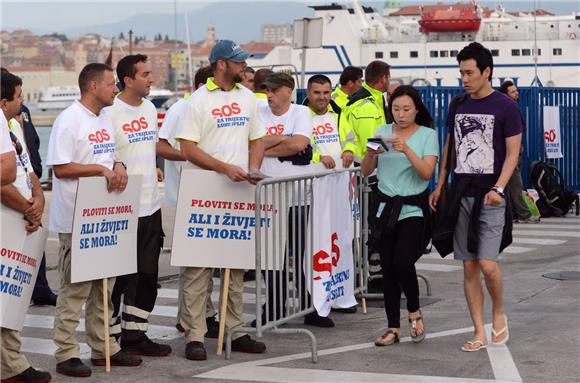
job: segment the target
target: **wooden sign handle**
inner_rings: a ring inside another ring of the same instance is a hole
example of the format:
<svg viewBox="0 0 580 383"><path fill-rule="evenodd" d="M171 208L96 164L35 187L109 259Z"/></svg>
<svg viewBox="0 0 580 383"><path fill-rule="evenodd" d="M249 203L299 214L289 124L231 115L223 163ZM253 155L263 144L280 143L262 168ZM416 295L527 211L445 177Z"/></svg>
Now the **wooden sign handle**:
<svg viewBox="0 0 580 383"><path fill-rule="evenodd" d="M109 327L109 320L108 297L108 291L107 278L102 279L103 287L102 285L103 295L103 304L104 326L105 348L105 352L106 372L111 372L110 357L110 350Z"/></svg>
<svg viewBox="0 0 580 383"><path fill-rule="evenodd" d="M219 331L218 340L217 355L221 355L223 348L223 340L225 332L225 323L227 312L227 306L229 286L230 273L230 269L228 267L224 272L223 279L221 297L221 302L219 312Z"/></svg>

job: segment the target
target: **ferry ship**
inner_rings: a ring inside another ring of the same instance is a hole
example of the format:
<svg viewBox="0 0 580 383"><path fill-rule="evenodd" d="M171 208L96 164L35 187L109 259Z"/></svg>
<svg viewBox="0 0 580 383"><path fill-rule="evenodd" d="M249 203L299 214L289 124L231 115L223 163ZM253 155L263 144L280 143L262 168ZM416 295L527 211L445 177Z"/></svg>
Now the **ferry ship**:
<svg viewBox="0 0 580 383"><path fill-rule="evenodd" d="M42 111L51 110L61 110L67 108L76 99L80 99L80 89L76 86L60 86L58 87L54 86L43 89L40 93L36 107Z"/></svg>
<svg viewBox="0 0 580 383"><path fill-rule="evenodd" d="M314 18L322 18L322 47L306 49L306 78L317 73L329 75L333 82L337 82L342 69L349 64L364 67L370 62L379 58L393 66L391 73L393 80L418 85L437 85L452 86L461 85L456 57L459 51L472 41L478 41L489 49L494 57L493 85L498 86L507 78L513 79L520 86L538 85L563 87L580 87L580 64L579 59L580 11L567 15L554 15L541 9L530 13L508 12L499 5L496 9L482 8L476 2L466 3L405 6L400 8L400 1L388 1L382 15L373 8L363 6L356 0L348 7L338 4L311 6L315 12ZM275 66L278 70L282 65L299 76L302 63L301 49L293 49L289 43L278 45L262 59L249 59L248 64L256 67Z"/></svg>

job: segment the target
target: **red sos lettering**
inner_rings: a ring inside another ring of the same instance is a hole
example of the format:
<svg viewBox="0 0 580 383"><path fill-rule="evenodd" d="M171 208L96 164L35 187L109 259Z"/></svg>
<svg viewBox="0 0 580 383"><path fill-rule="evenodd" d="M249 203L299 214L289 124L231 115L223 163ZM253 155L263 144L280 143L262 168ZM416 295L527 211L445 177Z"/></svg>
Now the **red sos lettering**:
<svg viewBox="0 0 580 383"><path fill-rule="evenodd" d="M101 129L96 132L89 135L88 138L91 143L96 144L102 143L110 140L110 136L107 130L105 129Z"/></svg>
<svg viewBox="0 0 580 383"><path fill-rule="evenodd" d="M125 133L132 133L147 129L149 126L145 117L141 117L137 120L134 120L129 123L122 125L122 128Z"/></svg>
<svg viewBox="0 0 580 383"><path fill-rule="evenodd" d="M214 118L218 118L227 117L240 114L241 110L238 103L234 101L234 103L224 105L218 108L211 109L211 113Z"/></svg>
<svg viewBox="0 0 580 383"><path fill-rule="evenodd" d="M323 135L331 133L335 130L334 129L331 123L326 123L323 125L319 125L313 128L313 135Z"/></svg>
<svg viewBox="0 0 580 383"><path fill-rule="evenodd" d="M331 256L328 253L322 250L316 253L313 257L313 270L316 272L327 272L332 276L332 268L337 266L338 262L340 258L340 250L339 246L334 242L338 240L338 234L336 232L332 234L331 239L332 242L331 249L332 254L334 254L331 259L331 263L321 263L321 261L325 260ZM316 276L312 279L317 280L323 279L319 276Z"/></svg>
<svg viewBox="0 0 580 383"><path fill-rule="evenodd" d="M272 126L267 128L267 135L279 135L284 133L284 125L282 124L278 124L274 126Z"/></svg>
<svg viewBox="0 0 580 383"><path fill-rule="evenodd" d="M557 137L556 138L556 134L555 129L551 129L550 131L546 132L545 133L545 139L546 141L551 143L555 141Z"/></svg>

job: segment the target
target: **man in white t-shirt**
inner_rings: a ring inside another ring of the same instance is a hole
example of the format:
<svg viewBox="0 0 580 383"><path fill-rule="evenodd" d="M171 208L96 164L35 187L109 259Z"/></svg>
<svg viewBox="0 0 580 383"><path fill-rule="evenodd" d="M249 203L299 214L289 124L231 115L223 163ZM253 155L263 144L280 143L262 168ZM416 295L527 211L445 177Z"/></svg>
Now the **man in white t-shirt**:
<svg viewBox="0 0 580 383"><path fill-rule="evenodd" d="M259 107L260 115L266 126L268 136L264 139L265 151L261 170L265 175L274 177L303 175L311 172L312 148L311 144L313 122L311 114L307 107L291 103L292 93L295 85L293 77L285 73L273 73L265 80L264 85L266 89L269 105ZM295 284L295 288L300 288L299 294L302 308L310 305L302 268L305 246L308 209L309 191L310 186L304 181L305 189L299 190L296 186L293 194L294 198L288 214L288 236L290 255L294 259L295 275L301 275L303 284ZM269 286L269 318L265 317L265 309L262 320L274 320L285 315L286 303L286 278L279 272L270 272L273 278L269 278L270 281L277 281ZM335 325L330 318L322 317L314 312L305 316L304 323L321 327L331 327ZM277 299L274 294L282 290L282 299ZM293 232L300 229L301 233ZM274 302L279 303L276 308ZM302 198L298 199L299 194Z"/></svg>
<svg viewBox="0 0 580 383"><path fill-rule="evenodd" d="M5 117L3 118L0 117L0 166L1 186L3 186L12 183L16 178L16 162L13 154L14 150L13 146L11 142L7 122Z"/></svg>
<svg viewBox="0 0 580 383"><path fill-rule="evenodd" d="M20 113L22 102L22 79L10 73L1 71L0 102L2 110L0 114L0 128L2 140L0 149L3 172L5 163L13 162L16 166L16 176L12 183L6 184L4 178L11 179L10 168L7 175L2 174L1 199L1 214L15 214L28 221L27 231L32 232L37 230L41 222L42 212L44 208L44 199L39 181L32 168L21 128L14 118ZM51 375L47 372L40 371L31 367L26 358L20 351L21 343L19 332L2 327L0 335L0 373L2 382L6 381L47 382L51 380ZM9 134L7 120L11 121Z"/></svg>
<svg viewBox="0 0 580 383"><path fill-rule="evenodd" d="M318 74L309 78L307 85L307 97L304 102L311 112L313 123L312 137L313 155L312 163L321 163L326 169L335 169L337 161L341 162L343 167L351 163L350 159L344 158L342 152L343 130L339 124L340 119L341 109L331 98L331 81L327 76ZM343 120L340 124L346 124L347 122ZM349 153L347 152L344 156L346 157Z"/></svg>
<svg viewBox="0 0 580 383"><path fill-rule="evenodd" d="M124 190L127 182L127 175L124 165L120 162L115 162L115 152L114 129L108 116L101 111L104 107L112 105L117 91L112 68L105 64L93 63L85 66L79 76L79 85L81 92L81 97L59 115L53 125L48 147L47 164L53 168L53 189L49 219L49 230L59 233L60 246L58 266L61 286L57 302L54 326L54 341L57 347L55 354L58 372L64 375L76 377L86 377L91 375L91 369L80 361L80 348L75 335L85 302L85 334L87 343L91 349L91 363L96 366L105 366L103 302L103 285L101 280L71 283L71 248L74 208L78 181L80 177L102 176L106 178L109 192ZM136 366L141 364L141 358L122 351L115 338L110 338L111 366ZM114 277L108 280L108 294L109 298L114 284ZM107 305L112 306L110 299Z"/></svg>
<svg viewBox="0 0 580 383"><path fill-rule="evenodd" d="M156 161L156 145L158 140L157 123L157 110L154 104L145 98L149 94L153 81L151 63L144 54L136 54L123 57L116 66L117 77L123 91L115 98L114 105L104 110L111 120L114 131L115 153L116 160L123 162L126 166L128 175L142 175L142 181L137 236L137 273L117 277L112 295L112 300L114 307L111 335L119 338L123 350L134 355L155 356L168 356L172 351L169 345L153 342L146 334L148 327L148 319L154 307L157 296L158 264L164 236L162 225L161 204L158 185L158 177ZM123 305L121 310L121 296Z"/></svg>
<svg viewBox="0 0 580 383"><path fill-rule="evenodd" d="M159 141L157 144L157 154L165 159L165 205L175 207L177 203L177 197L179 186L179 179L182 167L187 166L187 162L181 153L179 143L175 138L178 120L186 108L187 103L193 95L190 95L179 100L168 109L162 126L159 131ZM206 321L207 331L204 337L217 339L219 335L219 323L216 319L216 311L211 298L211 294L213 290L213 278L208 281L208 297L206 305ZM210 65L199 69L194 76L194 86L196 90L205 85L209 77L213 77L214 73ZM176 329L181 332L185 331L178 319L182 316L180 311L182 296L182 289L178 289L178 308Z"/></svg>
<svg viewBox="0 0 580 383"><path fill-rule="evenodd" d="M215 171L224 175L234 182L258 182L249 178L249 174L258 170L262 161L263 151L262 139L265 134L264 128L258 117L256 98L250 91L239 83L241 74L246 66L245 60L249 56L237 44L229 40L220 40L212 49L209 59L215 74L215 78L209 78L205 86L196 91L179 121L176 139L180 140L182 155L196 167ZM206 360L207 356L204 345L204 335L207 331L205 316L208 280L212 278L213 269L209 268L185 267L182 273L183 298L181 304L181 323L185 330L186 344L185 357L190 360ZM226 332L243 324L243 270L231 270L231 276L228 297L228 314L225 321ZM265 344L253 340L248 334L234 333L231 350L250 353L263 353L266 349Z"/></svg>

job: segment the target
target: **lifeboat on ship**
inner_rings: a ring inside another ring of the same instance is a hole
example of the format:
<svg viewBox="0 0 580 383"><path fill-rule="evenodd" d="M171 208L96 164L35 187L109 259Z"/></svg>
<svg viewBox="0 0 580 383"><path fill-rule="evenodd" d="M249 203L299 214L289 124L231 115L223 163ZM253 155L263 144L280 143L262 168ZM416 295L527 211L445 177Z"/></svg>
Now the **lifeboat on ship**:
<svg viewBox="0 0 580 383"><path fill-rule="evenodd" d="M436 6L429 6L421 7L421 19L419 23L421 27L421 32L425 33L438 32L478 32L481 24L481 18L478 12L478 6L475 3L471 4L457 4L449 6L446 10Z"/></svg>

